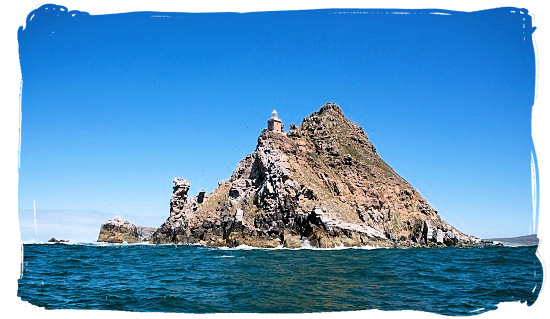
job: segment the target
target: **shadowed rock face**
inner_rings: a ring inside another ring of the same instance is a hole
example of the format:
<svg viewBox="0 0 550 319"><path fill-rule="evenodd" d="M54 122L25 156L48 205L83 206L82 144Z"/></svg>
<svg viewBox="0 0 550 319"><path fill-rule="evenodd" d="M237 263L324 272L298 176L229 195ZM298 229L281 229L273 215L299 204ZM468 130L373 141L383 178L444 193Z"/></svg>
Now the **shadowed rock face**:
<svg viewBox="0 0 550 319"><path fill-rule="evenodd" d="M243 244L264 247L299 247L306 238L312 246L323 247L372 245L383 246L416 246L427 245L440 246L471 245L480 243L479 239L463 233L441 219L438 214L420 194L381 159L362 128L348 120L336 104L328 103L318 111L305 118L298 127L291 125L288 134L264 130L259 137L256 150L240 161L229 180L219 182L219 187L208 195L201 194L200 199L188 197L189 183L181 178L174 179L170 216L151 238L152 243L196 243L212 246L235 246Z"/></svg>

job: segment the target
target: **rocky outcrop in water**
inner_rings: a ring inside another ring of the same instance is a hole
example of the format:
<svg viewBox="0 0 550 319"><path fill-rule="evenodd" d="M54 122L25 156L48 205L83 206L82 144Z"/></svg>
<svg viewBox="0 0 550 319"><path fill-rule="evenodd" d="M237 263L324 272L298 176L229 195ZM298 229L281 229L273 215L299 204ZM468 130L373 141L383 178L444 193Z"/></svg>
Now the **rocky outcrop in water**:
<svg viewBox="0 0 550 319"><path fill-rule="evenodd" d="M116 216L113 220L109 220L102 224L97 241L99 242L118 243L129 243L148 242L157 229L158 228L151 227L137 226L125 220L118 216Z"/></svg>
<svg viewBox="0 0 550 319"><path fill-rule="evenodd" d="M220 182L218 188L209 194L200 194L196 197L188 197L189 183L183 178L174 179L169 218L152 236L151 243L201 244L211 246L237 246L243 244L264 247L299 247L306 239L312 246L323 247L374 245L379 246L440 246L473 245L480 243L479 239L461 232L440 218L437 212L416 190L381 159L362 128L348 120L336 104L328 103L318 111L305 118L299 126L291 125L288 133L264 130L258 139L256 150L240 161L230 178Z"/></svg>
<svg viewBox="0 0 550 319"><path fill-rule="evenodd" d="M119 243L136 243L141 241L139 236L138 229L135 225L123 219L118 216L116 216L113 220L109 220L102 224L99 235L97 240L98 242Z"/></svg>
<svg viewBox="0 0 550 319"><path fill-rule="evenodd" d="M67 243L68 241L69 240L59 239L59 240L54 237L53 237L49 239L48 242L49 243Z"/></svg>

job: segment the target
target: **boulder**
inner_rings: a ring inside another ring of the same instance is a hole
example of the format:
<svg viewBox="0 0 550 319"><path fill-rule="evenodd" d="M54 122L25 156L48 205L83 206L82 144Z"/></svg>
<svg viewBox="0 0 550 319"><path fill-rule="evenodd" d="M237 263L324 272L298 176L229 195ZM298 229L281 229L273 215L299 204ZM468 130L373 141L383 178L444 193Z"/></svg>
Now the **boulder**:
<svg viewBox="0 0 550 319"><path fill-rule="evenodd" d="M457 234L452 230L446 232L444 237L443 240L444 244L448 246L454 246L458 244L460 240L459 235Z"/></svg>
<svg viewBox="0 0 550 319"><path fill-rule="evenodd" d="M117 215L113 220L109 220L102 224L99 235L97 240L98 242L119 243L136 243L141 241L139 236L137 227L133 224L129 222L124 220Z"/></svg>
<svg viewBox="0 0 550 319"><path fill-rule="evenodd" d="M296 232L291 231L286 229L283 233L283 246L286 248L300 248L302 245L302 239L300 235Z"/></svg>
<svg viewBox="0 0 550 319"><path fill-rule="evenodd" d="M53 237L47 241L50 243L64 243L69 241L61 239L59 240L54 237Z"/></svg>

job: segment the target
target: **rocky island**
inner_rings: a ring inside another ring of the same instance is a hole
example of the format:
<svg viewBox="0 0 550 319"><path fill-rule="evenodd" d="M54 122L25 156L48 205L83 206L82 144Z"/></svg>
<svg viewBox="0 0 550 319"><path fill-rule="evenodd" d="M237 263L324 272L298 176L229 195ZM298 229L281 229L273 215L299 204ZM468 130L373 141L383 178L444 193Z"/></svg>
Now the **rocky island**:
<svg viewBox="0 0 550 319"><path fill-rule="evenodd" d="M275 110L266 129L260 133L255 151L241 160L229 179L219 182L218 188L208 195L203 190L195 197L188 196L189 184L184 178L175 178L168 219L152 234L149 243L198 244L217 247L246 245L260 247L300 247L306 242L312 246L326 248L345 246L411 247L418 246L468 246L481 244L481 239L463 233L443 220L435 209L412 186L381 159L363 129L346 118L338 105L329 102L318 111L305 118L299 126L291 125L287 133ZM137 229L119 226L109 226L109 232L124 234L127 242L136 238ZM124 237L111 235L106 231L101 241L119 240Z"/></svg>
<svg viewBox="0 0 550 319"><path fill-rule="evenodd" d="M137 226L123 219L119 216L115 216L114 220L109 220L102 224L97 242L122 243L132 243L145 242L149 241L152 235L157 230L152 227L147 227Z"/></svg>

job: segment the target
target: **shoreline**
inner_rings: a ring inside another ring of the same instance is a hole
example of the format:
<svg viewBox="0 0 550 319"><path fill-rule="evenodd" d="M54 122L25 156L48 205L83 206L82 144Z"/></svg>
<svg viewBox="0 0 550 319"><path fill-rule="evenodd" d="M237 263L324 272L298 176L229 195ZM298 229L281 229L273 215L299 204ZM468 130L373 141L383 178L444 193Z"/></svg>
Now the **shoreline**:
<svg viewBox="0 0 550 319"><path fill-rule="evenodd" d="M160 244L147 242L129 243L125 242L121 243L97 242L74 242L70 241L62 242L45 242L28 241L26 242L21 242L21 245L77 245L102 247L117 246L176 246L180 247L189 246L201 247L210 249L229 250L344 250L351 249L366 250L389 249L417 249L428 248L432 249L459 248L499 247L508 247L512 248L519 247L527 247L538 246L538 244L518 244L503 242L484 242L474 245L449 246L439 245L419 245L415 246L405 245L381 246L375 245L349 246L321 247L317 247L305 244L300 247L285 247L282 245L274 247L265 247L245 245L231 246L211 246L198 243L189 244L173 243L164 243Z"/></svg>

